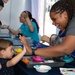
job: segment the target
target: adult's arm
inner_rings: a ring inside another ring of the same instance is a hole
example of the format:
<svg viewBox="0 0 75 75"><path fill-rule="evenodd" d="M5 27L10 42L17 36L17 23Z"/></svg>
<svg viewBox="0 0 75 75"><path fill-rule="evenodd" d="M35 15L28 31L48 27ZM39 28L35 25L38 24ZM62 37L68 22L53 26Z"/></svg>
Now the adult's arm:
<svg viewBox="0 0 75 75"><path fill-rule="evenodd" d="M37 55L49 57L55 57L67 55L71 53L75 50L75 36L69 35L71 36L66 36L62 43L59 45L46 48L40 48L35 51L36 56Z"/></svg>
<svg viewBox="0 0 75 75"><path fill-rule="evenodd" d="M71 53L75 50L75 36L71 35L67 36L66 36L63 41L60 45L53 46L44 48L38 48L36 51L35 49L35 54L40 56L51 57L57 57L67 55ZM28 53L31 54L32 54L32 51L28 44L25 42L25 44L24 44L26 48Z"/></svg>

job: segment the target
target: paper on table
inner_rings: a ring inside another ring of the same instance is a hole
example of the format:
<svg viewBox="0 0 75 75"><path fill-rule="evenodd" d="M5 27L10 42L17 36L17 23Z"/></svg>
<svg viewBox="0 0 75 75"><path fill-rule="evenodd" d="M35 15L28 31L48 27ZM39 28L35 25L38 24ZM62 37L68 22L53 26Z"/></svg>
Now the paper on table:
<svg viewBox="0 0 75 75"><path fill-rule="evenodd" d="M61 74L66 75L75 75L75 72L71 71L74 70L75 70L75 68L60 68L60 70Z"/></svg>

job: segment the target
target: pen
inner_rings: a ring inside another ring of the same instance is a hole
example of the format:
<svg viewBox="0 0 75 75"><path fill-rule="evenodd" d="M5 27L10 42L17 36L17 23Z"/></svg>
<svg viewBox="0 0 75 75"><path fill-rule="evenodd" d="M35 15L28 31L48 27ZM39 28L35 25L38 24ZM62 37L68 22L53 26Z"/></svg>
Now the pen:
<svg viewBox="0 0 75 75"><path fill-rule="evenodd" d="M67 70L65 71L70 71L75 72L75 70Z"/></svg>

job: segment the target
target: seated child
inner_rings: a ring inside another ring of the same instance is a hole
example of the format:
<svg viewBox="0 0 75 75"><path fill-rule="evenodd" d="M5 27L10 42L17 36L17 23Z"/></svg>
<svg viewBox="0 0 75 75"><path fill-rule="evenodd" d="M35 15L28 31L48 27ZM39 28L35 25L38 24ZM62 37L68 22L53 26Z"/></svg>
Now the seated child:
<svg viewBox="0 0 75 75"><path fill-rule="evenodd" d="M17 55L13 57L14 53L13 43L9 40L4 39L0 39L0 75L14 75L13 66L19 62L23 56L24 54L25 56L26 51L25 46L22 52Z"/></svg>

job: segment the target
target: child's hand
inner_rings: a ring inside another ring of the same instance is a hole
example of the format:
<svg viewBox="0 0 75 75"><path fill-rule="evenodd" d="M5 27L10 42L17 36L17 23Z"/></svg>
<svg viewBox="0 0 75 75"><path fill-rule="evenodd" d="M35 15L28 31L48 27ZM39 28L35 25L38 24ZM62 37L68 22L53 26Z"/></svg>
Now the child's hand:
<svg viewBox="0 0 75 75"><path fill-rule="evenodd" d="M49 37L45 35L44 34L41 38L42 43L47 42L49 43Z"/></svg>
<svg viewBox="0 0 75 75"><path fill-rule="evenodd" d="M25 36L21 36L19 37L22 43L25 44L26 42L26 37Z"/></svg>
<svg viewBox="0 0 75 75"><path fill-rule="evenodd" d="M47 40L47 36L45 35L44 34L41 38L41 41L46 41Z"/></svg>
<svg viewBox="0 0 75 75"><path fill-rule="evenodd" d="M23 50L26 54L26 50L25 45Z"/></svg>
<svg viewBox="0 0 75 75"><path fill-rule="evenodd" d="M30 18L28 16L28 12L26 10L25 12L25 19Z"/></svg>

